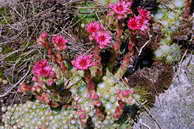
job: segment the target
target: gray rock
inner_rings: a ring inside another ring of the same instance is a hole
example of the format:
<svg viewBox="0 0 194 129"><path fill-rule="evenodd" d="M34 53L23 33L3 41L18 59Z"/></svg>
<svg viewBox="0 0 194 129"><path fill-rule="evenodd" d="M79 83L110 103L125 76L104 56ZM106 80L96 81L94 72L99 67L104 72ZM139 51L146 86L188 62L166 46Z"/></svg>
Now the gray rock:
<svg viewBox="0 0 194 129"><path fill-rule="evenodd" d="M153 108L151 108L148 112L150 113L142 113L138 122L134 125L133 129L194 129L194 55L190 55L182 64L182 65L176 74L175 74L173 82L169 89L164 93L160 95L157 97Z"/></svg>

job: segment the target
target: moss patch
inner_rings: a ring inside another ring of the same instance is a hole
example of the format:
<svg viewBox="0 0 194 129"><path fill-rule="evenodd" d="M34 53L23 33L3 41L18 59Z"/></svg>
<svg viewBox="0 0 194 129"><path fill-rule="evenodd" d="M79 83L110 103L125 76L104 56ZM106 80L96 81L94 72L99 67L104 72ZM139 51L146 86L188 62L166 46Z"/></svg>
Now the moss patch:
<svg viewBox="0 0 194 129"><path fill-rule="evenodd" d="M8 45L6 45L2 46L3 51L2 49L2 54L5 56L11 52L15 51L14 50L13 48ZM5 61L16 61L18 56L18 55L19 54L15 53L13 54L12 54L6 58L5 57Z"/></svg>
<svg viewBox="0 0 194 129"><path fill-rule="evenodd" d="M9 10L6 8L0 8L0 24L7 24L11 23L11 17L9 15Z"/></svg>

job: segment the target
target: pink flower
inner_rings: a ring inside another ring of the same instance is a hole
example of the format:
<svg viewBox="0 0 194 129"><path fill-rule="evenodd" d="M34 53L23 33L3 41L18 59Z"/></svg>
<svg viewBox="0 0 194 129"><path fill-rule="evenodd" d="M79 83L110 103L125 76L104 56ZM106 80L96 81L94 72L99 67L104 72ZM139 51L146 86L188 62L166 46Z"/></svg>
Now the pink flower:
<svg viewBox="0 0 194 129"><path fill-rule="evenodd" d="M110 13L107 15L115 15L118 19L122 19L126 17L127 17L127 15L132 13L131 9L129 9L132 3L131 2L119 1L116 3L110 4L109 7L110 8L112 9Z"/></svg>
<svg viewBox="0 0 194 129"><path fill-rule="evenodd" d="M134 93L134 91L132 90L123 90L121 93L123 97L128 97L129 95Z"/></svg>
<svg viewBox="0 0 194 129"><path fill-rule="evenodd" d="M90 67L95 65L95 62L93 60L92 55L81 55L77 57L75 57L77 58L72 61L72 65L79 70L85 70L89 68Z"/></svg>
<svg viewBox="0 0 194 129"><path fill-rule="evenodd" d="M140 29L140 25L138 19L134 17L134 18L129 19L128 24L129 29L135 30L139 30Z"/></svg>
<svg viewBox="0 0 194 129"><path fill-rule="evenodd" d="M117 90L116 93L117 99L120 100L125 101L125 98L127 98L131 95L134 94L134 91L130 89L126 90Z"/></svg>
<svg viewBox="0 0 194 129"><path fill-rule="evenodd" d="M87 115L83 113L84 114L80 114L79 118L82 119L86 119L87 117Z"/></svg>
<svg viewBox="0 0 194 129"><path fill-rule="evenodd" d="M145 19L149 19L148 20L151 18L150 13L150 11L140 8L138 8L139 15Z"/></svg>
<svg viewBox="0 0 194 129"><path fill-rule="evenodd" d="M136 18L138 21L140 26L140 30L143 31L148 30L149 24L149 20L148 20L141 16L136 16Z"/></svg>
<svg viewBox="0 0 194 129"><path fill-rule="evenodd" d="M39 81L39 78L37 76L33 76L32 79L32 81L37 82Z"/></svg>
<svg viewBox="0 0 194 129"><path fill-rule="evenodd" d="M87 32L93 34L91 33L96 33L98 31L103 30L103 25L99 22L95 21L93 22L92 22L88 24L87 23L86 30Z"/></svg>
<svg viewBox="0 0 194 129"><path fill-rule="evenodd" d="M50 65L49 65L47 60L41 60L37 62L36 62L32 69L32 74L33 72L34 76L41 77L54 77L55 75L55 73Z"/></svg>
<svg viewBox="0 0 194 129"><path fill-rule="evenodd" d="M37 40L37 43L40 45L45 47L47 45L47 41L46 41L48 38L48 33L46 32L42 32Z"/></svg>
<svg viewBox="0 0 194 129"><path fill-rule="evenodd" d="M42 32L39 37L40 38L44 39L45 41L48 37L48 33L46 32Z"/></svg>
<svg viewBox="0 0 194 129"><path fill-rule="evenodd" d="M64 37L60 35L55 35L57 36L53 36L52 39L52 44L53 42L56 48L57 49L61 51L61 50L65 50L67 47L66 43L68 42L68 41L64 39Z"/></svg>
<svg viewBox="0 0 194 129"><path fill-rule="evenodd" d="M90 32L89 38L90 40L94 40L95 38L95 36L94 36L96 32L101 31L105 30L104 29L103 25L99 22L95 21L93 22L92 22L88 24L87 23L86 30L89 34Z"/></svg>
<svg viewBox="0 0 194 129"><path fill-rule="evenodd" d="M143 31L148 30L149 23L150 17L151 19L150 15L150 11L144 10L146 9L138 8L139 16L136 16L130 19L129 18L128 25L129 29L135 30L139 30Z"/></svg>
<svg viewBox="0 0 194 129"><path fill-rule="evenodd" d="M134 17L130 19L129 18L128 24L128 28L134 30L139 30L143 31L148 29L148 24L149 26L148 21L148 20L143 18L142 16L136 16Z"/></svg>
<svg viewBox="0 0 194 129"><path fill-rule="evenodd" d="M97 43L98 43L100 48L104 48L108 46L110 43L112 38L110 34L106 31L100 31L98 32L94 34L93 33L93 38L94 36Z"/></svg>

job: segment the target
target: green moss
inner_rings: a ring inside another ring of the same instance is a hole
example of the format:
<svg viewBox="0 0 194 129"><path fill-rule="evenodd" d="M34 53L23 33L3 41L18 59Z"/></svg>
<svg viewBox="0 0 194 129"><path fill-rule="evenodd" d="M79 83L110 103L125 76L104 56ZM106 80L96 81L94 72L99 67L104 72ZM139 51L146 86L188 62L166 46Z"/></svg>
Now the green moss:
<svg viewBox="0 0 194 129"><path fill-rule="evenodd" d="M79 7L81 7L77 9L77 16L75 16L74 21L77 24L75 28L74 29L76 34L77 32L80 38L87 37L88 35L85 31L85 25L93 21L96 21L97 19L97 17L95 13L96 10L91 8L95 8L95 6L96 6L94 2L93 3L89 2L84 2L80 4Z"/></svg>
<svg viewBox="0 0 194 129"><path fill-rule="evenodd" d="M3 46L2 47L2 54L6 54L12 51L13 50L9 45L5 45Z"/></svg>
<svg viewBox="0 0 194 129"><path fill-rule="evenodd" d="M0 24L7 24L11 23L11 19L9 15L9 10L6 8L0 8Z"/></svg>
<svg viewBox="0 0 194 129"><path fill-rule="evenodd" d="M1 69L0 67L0 78L4 78L3 71L2 67Z"/></svg>
<svg viewBox="0 0 194 129"><path fill-rule="evenodd" d="M97 18L95 13L96 9L95 10L96 4L94 3L89 2L85 2L81 4L81 8L79 9L78 10L79 13L78 14L77 18L79 21L80 19L82 23L86 24L92 21L95 21ZM93 8L95 9L92 9Z"/></svg>
<svg viewBox="0 0 194 129"><path fill-rule="evenodd" d="M100 4L105 6L111 3L114 3L118 1L116 0L98 0L97 2Z"/></svg>
<svg viewBox="0 0 194 129"><path fill-rule="evenodd" d="M36 41L31 41L29 42L25 42L21 43L21 47L20 45L21 48L26 48L33 45L34 44L36 44Z"/></svg>
<svg viewBox="0 0 194 129"><path fill-rule="evenodd" d="M2 49L2 54L5 56L13 51L13 48L8 45L5 45L2 47L3 51ZM18 55L19 54L15 53L13 54L12 54L6 58L5 57L5 61L16 61L18 58L17 59Z"/></svg>
<svg viewBox="0 0 194 129"><path fill-rule="evenodd" d="M25 59L30 57L28 56L26 56L24 52L19 55L19 53L17 52L15 53L14 53L9 56L4 60L7 61L15 61L20 58ZM3 47L2 45L2 52L1 53L5 56L10 53L13 52L14 52L14 48L13 48L8 45L4 45ZM27 48L35 43L33 42L25 42L21 44L20 47L21 48Z"/></svg>
<svg viewBox="0 0 194 129"><path fill-rule="evenodd" d="M17 59L18 55L16 54L12 54L12 55L6 58L5 61L16 61L18 58Z"/></svg>
<svg viewBox="0 0 194 129"><path fill-rule="evenodd" d="M135 90L135 91L140 97L139 101L142 103L146 102L145 106L148 107L148 108L153 106L155 100L155 96L149 91L148 90L148 89L141 87L137 87L133 89Z"/></svg>

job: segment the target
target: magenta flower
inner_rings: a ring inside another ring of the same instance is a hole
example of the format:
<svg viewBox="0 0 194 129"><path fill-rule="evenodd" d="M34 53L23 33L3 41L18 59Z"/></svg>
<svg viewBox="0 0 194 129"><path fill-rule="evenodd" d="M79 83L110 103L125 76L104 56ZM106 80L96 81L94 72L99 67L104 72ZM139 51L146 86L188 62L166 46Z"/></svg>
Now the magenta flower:
<svg viewBox="0 0 194 129"><path fill-rule="evenodd" d="M128 24L128 28L134 30L139 30L140 29L140 25L138 20L136 20L138 19L134 17L134 18L129 19Z"/></svg>
<svg viewBox="0 0 194 129"><path fill-rule="evenodd" d="M149 26L148 21L148 20L143 18L142 16L136 16L134 17L130 19L129 18L128 24L128 28L132 30L139 30L143 31L148 29L148 24Z"/></svg>
<svg viewBox="0 0 194 129"><path fill-rule="evenodd" d="M62 51L60 50L65 50L67 47L66 43L68 42L64 37L60 35L57 35L52 37L52 42L56 48L56 49Z"/></svg>
<svg viewBox="0 0 194 129"><path fill-rule="evenodd" d="M150 11L140 8L138 8L138 11L139 15L145 19L149 20L151 18L150 13Z"/></svg>
<svg viewBox="0 0 194 129"><path fill-rule="evenodd" d="M112 38L110 34L106 31L100 31L98 32L94 34L93 33L93 38L94 36L97 43L98 43L100 48L104 48L108 46L110 43Z"/></svg>
<svg viewBox="0 0 194 129"><path fill-rule="evenodd" d="M87 23L86 30L89 34L90 32L89 38L90 40L94 40L95 38L94 33L96 33L96 32L104 30L104 28L102 24L99 22L96 21L92 22L88 24Z"/></svg>
<svg viewBox="0 0 194 129"><path fill-rule="evenodd" d="M93 59L92 56L93 55L81 55L77 57L71 62L73 66L79 70L85 70L92 66L96 65L96 64Z"/></svg>
<svg viewBox="0 0 194 129"><path fill-rule="evenodd" d="M136 16L136 18L138 21L140 26L140 30L143 31L148 30L149 24L149 20L148 20L141 16Z"/></svg>
<svg viewBox="0 0 194 129"><path fill-rule="evenodd" d="M132 3L131 2L119 1L116 3L110 4L109 7L110 8L112 9L110 13L107 15L115 15L117 19L122 19L127 17L127 15L132 13L131 9L130 8Z"/></svg>
<svg viewBox="0 0 194 129"><path fill-rule="evenodd" d="M99 22L96 21L92 22L86 25L86 30L87 32L93 34L91 33L96 33L98 31L103 30L103 25Z"/></svg>
<svg viewBox="0 0 194 129"><path fill-rule="evenodd" d="M51 77L51 78L55 76L55 72L54 72L52 67L49 65L47 60L41 60L37 62L36 62L32 69L32 74L33 72L34 76L41 77L49 77L47 78Z"/></svg>

